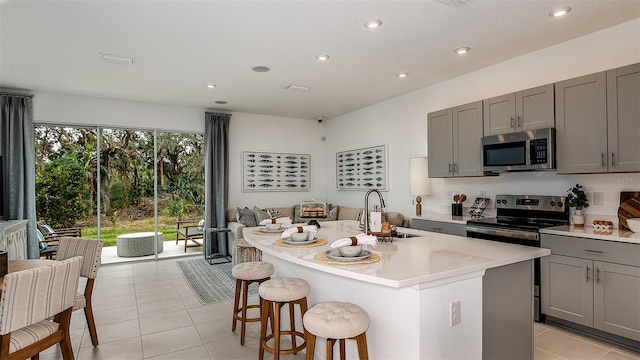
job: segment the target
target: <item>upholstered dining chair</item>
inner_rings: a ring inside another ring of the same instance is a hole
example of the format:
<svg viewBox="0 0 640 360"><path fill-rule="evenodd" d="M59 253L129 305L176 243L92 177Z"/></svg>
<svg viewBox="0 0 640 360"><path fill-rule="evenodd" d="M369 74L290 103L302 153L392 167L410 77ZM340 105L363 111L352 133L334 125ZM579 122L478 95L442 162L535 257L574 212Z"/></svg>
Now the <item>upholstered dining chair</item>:
<svg viewBox="0 0 640 360"><path fill-rule="evenodd" d="M4 276L0 305L0 359L7 360L32 358L37 360L40 352L58 343L60 344L64 360L74 359L69 333L69 328L73 306L78 284L82 258L78 256L59 262L27 270L10 273Z"/></svg>
<svg viewBox="0 0 640 360"><path fill-rule="evenodd" d="M74 306L74 310L84 309L85 316L89 330L93 346L98 346L99 344L92 308L92 294L95 280L101 261L101 256L103 245L103 241L99 239L91 239L76 237L60 237L59 242L56 260L63 260L75 256L83 256L84 259L80 273L80 276L87 279L83 293L77 293Z"/></svg>

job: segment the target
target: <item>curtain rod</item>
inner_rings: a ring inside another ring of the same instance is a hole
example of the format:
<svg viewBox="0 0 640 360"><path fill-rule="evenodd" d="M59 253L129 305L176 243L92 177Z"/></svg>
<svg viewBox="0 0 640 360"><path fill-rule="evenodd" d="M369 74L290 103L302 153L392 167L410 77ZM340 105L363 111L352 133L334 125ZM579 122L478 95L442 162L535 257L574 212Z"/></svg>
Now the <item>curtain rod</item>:
<svg viewBox="0 0 640 360"><path fill-rule="evenodd" d="M26 97L33 98L34 96L33 94L17 93L8 92L0 91L0 96L11 96L22 97Z"/></svg>

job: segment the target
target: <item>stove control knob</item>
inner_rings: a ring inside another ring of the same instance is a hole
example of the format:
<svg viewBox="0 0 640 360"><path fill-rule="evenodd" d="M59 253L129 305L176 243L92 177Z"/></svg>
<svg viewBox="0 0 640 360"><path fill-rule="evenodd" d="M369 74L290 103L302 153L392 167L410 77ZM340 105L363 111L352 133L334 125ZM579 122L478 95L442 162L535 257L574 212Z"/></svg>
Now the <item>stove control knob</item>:
<svg viewBox="0 0 640 360"><path fill-rule="evenodd" d="M561 202L557 202L557 206L559 207L563 207L564 204Z"/></svg>
<svg viewBox="0 0 640 360"><path fill-rule="evenodd" d="M552 207L556 206L556 202L555 201L551 201L549 205Z"/></svg>

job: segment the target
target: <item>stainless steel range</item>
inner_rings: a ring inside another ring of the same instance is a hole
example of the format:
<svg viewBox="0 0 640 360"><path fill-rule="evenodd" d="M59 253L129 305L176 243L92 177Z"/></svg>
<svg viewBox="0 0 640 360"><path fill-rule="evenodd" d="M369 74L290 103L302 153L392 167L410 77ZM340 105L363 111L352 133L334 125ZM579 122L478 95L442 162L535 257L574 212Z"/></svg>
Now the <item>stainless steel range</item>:
<svg viewBox="0 0 640 360"><path fill-rule="evenodd" d="M467 237L539 247L540 243L539 229L549 227L569 224L569 209L566 205L564 196L514 195L496 195L495 203L496 213L496 218L475 219L467 221L466 227ZM534 262L534 317L535 321L540 321L540 262L537 258Z"/></svg>

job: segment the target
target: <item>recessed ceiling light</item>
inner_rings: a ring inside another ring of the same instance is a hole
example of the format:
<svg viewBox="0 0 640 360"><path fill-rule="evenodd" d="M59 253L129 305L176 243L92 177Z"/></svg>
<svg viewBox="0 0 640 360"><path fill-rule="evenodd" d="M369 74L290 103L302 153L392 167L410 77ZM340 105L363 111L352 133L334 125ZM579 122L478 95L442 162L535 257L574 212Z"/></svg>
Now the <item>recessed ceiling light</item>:
<svg viewBox="0 0 640 360"><path fill-rule="evenodd" d="M207 88L212 89L216 87L216 85L214 84L209 84L208 83Z"/></svg>
<svg viewBox="0 0 640 360"><path fill-rule="evenodd" d="M461 47L454 50L454 53L459 54L459 55L464 54L470 51L470 48L468 47Z"/></svg>
<svg viewBox="0 0 640 360"><path fill-rule="evenodd" d="M401 78L405 78L408 77L409 73L405 72L400 72L402 73L398 73L397 76L397 77Z"/></svg>
<svg viewBox="0 0 640 360"><path fill-rule="evenodd" d="M266 72L270 71L270 68L266 66L256 66L252 68L253 71L258 72Z"/></svg>
<svg viewBox="0 0 640 360"><path fill-rule="evenodd" d="M366 21L364 24L365 27L369 29L375 29L381 26L382 24L381 20L377 19L373 19Z"/></svg>
<svg viewBox="0 0 640 360"><path fill-rule="evenodd" d="M316 56L316 59L321 62L327 61L330 57L329 55L325 54L320 54Z"/></svg>
<svg viewBox="0 0 640 360"><path fill-rule="evenodd" d="M134 63L134 58L125 56L111 54L103 53L99 53L103 61L107 62L112 63L127 65L133 65Z"/></svg>
<svg viewBox="0 0 640 360"><path fill-rule="evenodd" d="M571 8L569 7L564 7L551 11L549 14L549 16L554 17L559 17L563 16L567 14L571 11Z"/></svg>
<svg viewBox="0 0 640 360"><path fill-rule="evenodd" d="M228 104L228 103L227 101L219 100L220 101L215 101L216 104L225 105L223 104Z"/></svg>

